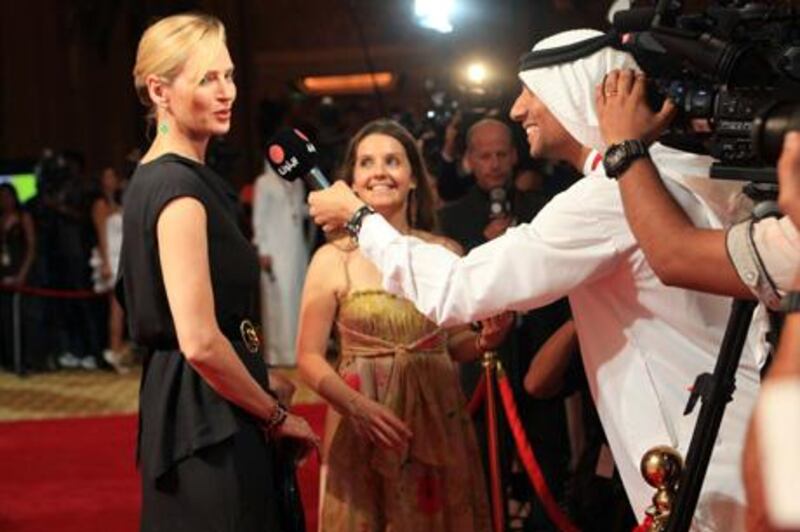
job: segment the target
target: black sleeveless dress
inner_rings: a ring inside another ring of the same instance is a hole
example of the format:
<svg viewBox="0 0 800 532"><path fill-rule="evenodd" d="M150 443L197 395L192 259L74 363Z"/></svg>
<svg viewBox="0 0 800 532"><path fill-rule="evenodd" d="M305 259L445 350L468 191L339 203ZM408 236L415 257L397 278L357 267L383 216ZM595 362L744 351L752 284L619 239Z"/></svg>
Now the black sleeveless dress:
<svg viewBox="0 0 800 532"><path fill-rule="evenodd" d="M253 416L219 396L189 364L179 350L159 263L156 225L160 213L169 202L180 197L193 197L206 209L209 262L217 322L254 378L266 391L268 387L267 370L260 354L248 352L239 333L240 322L258 316L259 268L256 252L237 226L237 197L235 191L208 167L174 154L167 154L138 167L126 192L120 271L117 292L125 307L132 339L147 350L140 391L138 458L142 482L143 501L141 531L280 531L276 518L276 500L273 473L274 450Z"/></svg>

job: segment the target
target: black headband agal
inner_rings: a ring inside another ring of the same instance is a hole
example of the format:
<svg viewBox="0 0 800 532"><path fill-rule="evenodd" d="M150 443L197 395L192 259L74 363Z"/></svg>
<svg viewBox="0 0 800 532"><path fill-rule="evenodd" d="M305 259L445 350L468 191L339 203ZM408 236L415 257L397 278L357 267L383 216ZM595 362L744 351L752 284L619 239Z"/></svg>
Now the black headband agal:
<svg viewBox="0 0 800 532"><path fill-rule="evenodd" d="M530 51L521 57L519 65L519 72L549 67L572 62L589 56L607 47L617 48L621 47L619 36L612 32L567 45L546 49Z"/></svg>

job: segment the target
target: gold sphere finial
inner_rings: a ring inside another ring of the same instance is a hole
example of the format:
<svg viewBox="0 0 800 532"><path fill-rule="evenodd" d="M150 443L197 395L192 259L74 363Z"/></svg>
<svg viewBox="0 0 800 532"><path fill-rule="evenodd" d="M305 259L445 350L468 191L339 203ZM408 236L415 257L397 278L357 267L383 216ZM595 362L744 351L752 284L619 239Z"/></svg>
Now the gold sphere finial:
<svg viewBox="0 0 800 532"><path fill-rule="evenodd" d="M647 511L648 515L652 516L653 521L650 527L650 532L664 531L677 491L677 485L683 469L683 460L680 454L670 446L657 446L648 450L642 458L640 466L641 473L646 482L657 490L652 499L652 505Z"/></svg>

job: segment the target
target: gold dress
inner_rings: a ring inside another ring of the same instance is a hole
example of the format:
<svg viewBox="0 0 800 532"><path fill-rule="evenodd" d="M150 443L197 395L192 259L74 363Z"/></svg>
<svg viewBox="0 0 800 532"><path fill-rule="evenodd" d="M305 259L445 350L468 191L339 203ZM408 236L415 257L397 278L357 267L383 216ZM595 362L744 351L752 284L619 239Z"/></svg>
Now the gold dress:
<svg viewBox="0 0 800 532"><path fill-rule="evenodd" d="M408 425L414 436L404 451L386 449L368 442L356 434L351 425L332 410L326 435L327 472L322 499L320 530L324 532L469 532L490 530L490 516L480 457L473 427L459 385L456 368L447 351L447 334L415 309L411 302L380 290L364 290L351 293L341 300L336 324L340 343L339 373L348 385L389 408Z"/></svg>

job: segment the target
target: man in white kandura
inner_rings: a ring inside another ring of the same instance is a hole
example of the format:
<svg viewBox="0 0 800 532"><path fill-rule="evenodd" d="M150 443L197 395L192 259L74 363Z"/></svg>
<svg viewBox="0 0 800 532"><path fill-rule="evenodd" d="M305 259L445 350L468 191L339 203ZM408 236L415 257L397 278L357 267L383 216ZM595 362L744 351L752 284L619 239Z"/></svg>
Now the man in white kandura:
<svg viewBox="0 0 800 532"><path fill-rule="evenodd" d="M361 251L381 269L385 288L412 300L423 313L442 325L467 322L508 310L527 310L569 296L591 391L627 494L638 519L642 518L654 492L641 478L638 467L642 456L652 446L667 444L686 454L697 414L682 416L690 387L698 374L712 371L730 310L730 299L662 285L646 261L626 221L617 183L598 166L543 208L532 222L508 230L504 235L460 257L443 248L398 233L380 215L371 214L342 182L309 197L312 217L328 231L345 226L358 240ZM637 68L631 56L605 47L584 58L558 65L538 68L523 67L519 75L524 85L510 115L525 128L533 156L566 160L577 168L587 168L592 148L605 152L595 110L595 88L613 68ZM739 471L746 424L759 388L759 368L765 360L764 319L753 323L737 374L734 400L728 405L692 526L697 530L741 531L745 498ZM697 226L722 227L723 220L681 178L688 174L708 174L708 160L654 144L649 153L673 196ZM593 30L572 30L540 41L533 51L568 45L601 35Z"/></svg>
<svg viewBox="0 0 800 532"><path fill-rule="evenodd" d="M267 162L264 173L256 179L253 206L253 220L254 242L257 247L262 270L261 283L262 291L261 306L265 340L263 344L267 363L274 366L296 366L295 346L300 299L309 256L306 236L304 230L304 220L306 216L305 189L301 180L290 182L281 179Z"/></svg>

